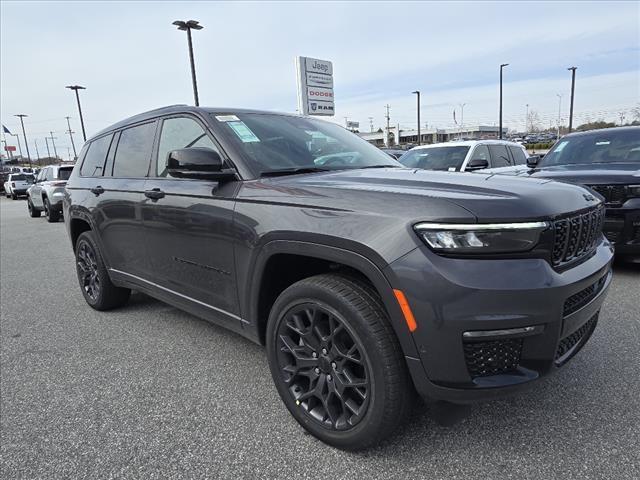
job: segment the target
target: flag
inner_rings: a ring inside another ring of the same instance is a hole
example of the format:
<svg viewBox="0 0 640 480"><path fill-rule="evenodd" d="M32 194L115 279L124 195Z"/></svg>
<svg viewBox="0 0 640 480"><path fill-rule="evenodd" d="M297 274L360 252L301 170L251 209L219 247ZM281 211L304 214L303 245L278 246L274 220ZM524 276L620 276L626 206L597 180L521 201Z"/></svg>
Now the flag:
<svg viewBox="0 0 640 480"><path fill-rule="evenodd" d="M11 134L11 133L6 126L2 125L3 131L3 133L8 134L12 135Z"/></svg>

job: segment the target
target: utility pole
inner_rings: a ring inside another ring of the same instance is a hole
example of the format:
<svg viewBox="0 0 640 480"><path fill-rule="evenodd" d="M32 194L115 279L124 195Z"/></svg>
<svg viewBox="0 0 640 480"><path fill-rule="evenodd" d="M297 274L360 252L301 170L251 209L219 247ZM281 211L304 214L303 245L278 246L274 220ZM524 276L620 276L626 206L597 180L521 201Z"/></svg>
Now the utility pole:
<svg viewBox="0 0 640 480"><path fill-rule="evenodd" d="M389 145L390 135L390 115L389 113L390 109L390 105L388 104L385 106L386 110L386 123L387 121L386 130L386 137L387 141L386 142L387 146L391 146Z"/></svg>
<svg viewBox="0 0 640 480"><path fill-rule="evenodd" d="M68 130L67 133L69 134L73 150L74 154L74 158L77 158L77 155L75 146L73 138L73 133L70 124L70 117L68 116L64 117L66 118L68 126Z"/></svg>
<svg viewBox="0 0 640 480"><path fill-rule="evenodd" d="M528 134L529 128L529 104L526 104L526 108L525 123L525 134Z"/></svg>
<svg viewBox="0 0 640 480"><path fill-rule="evenodd" d="M83 117L78 91L86 89L85 87L78 85L72 85L64 87L66 88L75 91L75 93L80 119L84 142L86 142L86 135Z"/></svg>
<svg viewBox="0 0 640 480"><path fill-rule="evenodd" d="M573 116L574 103L575 81L575 75L577 67L573 66L574 67L570 67L566 70L571 70L572 72L571 96L570 105L570 109L569 124L568 131L570 134L572 130Z"/></svg>
<svg viewBox="0 0 640 480"><path fill-rule="evenodd" d="M34 143L36 152L38 165L40 165L40 158L37 143L37 139L34 139Z"/></svg>
<svg viewBox="0 0 640 480"><path fill-rule="evenodd" d="M463 103L459 105L461 108L461 112L460 131L460 137L462 140L462 131L464 127L464 107L466 104L467 103Z"/></svg>
<svg viewBox="0 0 640 480"><path fill-rule="evenodd" d="M625 117L625 112L623 111L619 113L620 123L621 127L624 123Z"/></svg>
<svg viewBox="0 0 640 480"><path fill-rule="evenodd" d="M509 65L505 63L500 65L500 77L499 110L499 139L503 139L503 125L502 120L503 98L503 68Z"/></svg>
<svg viewBox="0 0 640 480"><path fill-rule="evenodd" d="M30 168L31 166L31 161L29 149L24 124L24 117L28 117L27 116L26 114L16 114L18 115L13 115L20 118L23 135L24 140L27 153L28 161Z"/></svg>
<svg viewBox="0 0 640 480"><path fill-rule="evenodd" d="M421 145L421 141L420 122L421 124L420 115L420 91L415 90L411 93L416 94L417 98L417 135L418 145Z"/></svg>
<svg viewBox="0 0 640 480"><path fill-rule="evenodd" d="M370 131L372 134L374 130L373 121L373 117L368 117L370 125Z"/></svg>
<svg viewBox="0 0 640 480"><path fill-rule="evenodd" d="M48 142L48 137L45 137L45 138L46 147L47 151L48 160L49 162L52 157L51 156L49 147Z"/></svg>
<svg viewBox="0 0 640 480"><path fill-rule="evenodd" d="M203 29L203 25L199 25L199 22L194 20L190 20L188 21L174 21L172 24L177 26L178 30L182 30L187 32L189 54L191 70L193 89L194 94L195 106L199 106L199 100L197 86L195 67L193 51L191 31L192 29L197 30Z"/></svg>
<svg viewBox="0 0 640 480"><path fill-rule="evenodd" d="M50 138L52 141L52 145L54 153L56 160L58 159L57 151L55 145L54 139L58 137L54 137L53 135L53 133L51 130L50 133L51 134Z"/></svg>
<svg viewBox="0 0 640 480"><path fill-rule="evenodd" d="M9 134L12 136L16 137L16 138L18 145L18 149L20 154L21 160L23 157L23 152L22 154L20 139L18 134Z"/></svg>
<svg viewBox="0 0 640 480"><path fill-rule="evenodd" d="M557 134L557 139L558 141L560 137L561 119L561 110L562 94L556 94L559 100L558 115Z"/></svg>

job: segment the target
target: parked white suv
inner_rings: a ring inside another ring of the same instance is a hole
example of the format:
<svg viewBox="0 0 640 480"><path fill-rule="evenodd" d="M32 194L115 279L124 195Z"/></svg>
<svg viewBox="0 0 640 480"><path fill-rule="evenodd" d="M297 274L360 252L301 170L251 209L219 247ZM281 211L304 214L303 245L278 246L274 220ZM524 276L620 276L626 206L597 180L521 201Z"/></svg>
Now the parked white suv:
<svg viewBox="0 0 640 480"><path fill-rule="evenodd" d="M526 165L527 153L524 147L518 143L502 140L474 140L472 141L456 141L415 147L403 155L399 160L402 164L410 168L417 168L429 170L438 170L462 172L467 171L473 171L488 168L495 168L519 165Z"/></svg>
<svg viewBox="0 0 640 480"><path fill-rule="evenodd" d="M60 218L62 211L62 201L66 183L73 169L72 165L45 166L38 174L33 185L29 189L27 193L28 199L28 209L31 217L39 217L43 211L49 222L57 222Z"/></svg>
<svg viewBox="0 0 640 480"><path fill-rule="evenodd" d="M15 201L19 196L23 196L27 195L27 190L34 182L34 178L32 174L12 173L8 175L7 181L4 184L5 195L8 199L10 197Z"/></svg>

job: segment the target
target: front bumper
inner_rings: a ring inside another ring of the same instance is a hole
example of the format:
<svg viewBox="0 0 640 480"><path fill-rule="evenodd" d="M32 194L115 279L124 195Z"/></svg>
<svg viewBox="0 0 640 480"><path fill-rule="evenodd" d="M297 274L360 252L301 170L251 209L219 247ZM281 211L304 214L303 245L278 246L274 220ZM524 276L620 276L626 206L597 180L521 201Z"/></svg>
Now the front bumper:
<svg viewBox="0 0 640 480"><path fill-rule="evenodd" d="M640 198L629 199L621 208L609 207L606 208L605 222L603 228L604 233L614 246L616 254L636 256L640 257Z"/></svg>
<svg viewBox="0 0 640 480"><path fill-rule="evenodd" d="M425 247L420 247L391 264L385 271L393 287L404 292L418 325L412 336L420 358L406 357L417 391L427 399L463 403L503 396L522 387L560 367L580 349L592 333L611 281L612 248L604 237L592 256L582 263L562 272L555 271L546 260L538 259L455 259L438 256ZM505 331L490 337L469 337L469 332ZM535 327L524 332L523 327Z"/></svg>

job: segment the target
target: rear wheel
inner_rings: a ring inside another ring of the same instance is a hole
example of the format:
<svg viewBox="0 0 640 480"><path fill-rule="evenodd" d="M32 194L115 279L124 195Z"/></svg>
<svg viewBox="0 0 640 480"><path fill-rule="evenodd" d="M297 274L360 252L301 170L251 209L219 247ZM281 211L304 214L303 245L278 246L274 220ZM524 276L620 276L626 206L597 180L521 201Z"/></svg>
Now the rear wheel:
<svg viewBox="0 0 640 480"><path fill-rule="evenodd" d="M46 218L49 223L53 223L58 222L60 217L60 213L58 210L52 209L49 201L47 197L45 197L43 202L44 204L44 210Z"/></svg>
<svg viewBox="0 0 640 480"><path fill-rule="evenodd" d="M29 198L28 196L27 201L28 210L30 217L35 218L40 217L41 215L41 211L35 208L30 197Z"/></svg>
<svg viewBox="0 0 640 480"><path fill-rule="evenodd" d="M366 448L390 435L397 426L401 425L409 411L414 394L402 353L385 311L376 293L362 281L336 274L327 274L304 279L287 288L277 299L272 309L267 330L267 352L272 375L280 396L295 419L308 431L323 441L336 447L351 450Z"/></svg>
<svg viewBox="0 0 640 480"><path fill-rule="evenodd" d="M97 310L107 310L124 305L128 300L131 292L130 289L117 287L112 283L100 254L99 250L92 231L86 231L81 234L77 240L75 252L77 272L79 283L84 297L87 303L93 308Z"/></svg>
<svg viewBox="0 0 640 480"><path fill-rule="evenodd" d="M18 196L14 193L12 193L11 196L12 200L17 200L18 198Z"/></svg>

